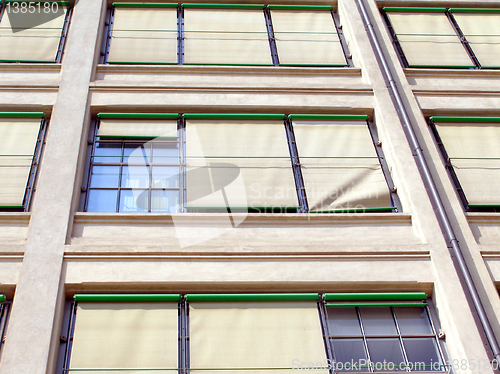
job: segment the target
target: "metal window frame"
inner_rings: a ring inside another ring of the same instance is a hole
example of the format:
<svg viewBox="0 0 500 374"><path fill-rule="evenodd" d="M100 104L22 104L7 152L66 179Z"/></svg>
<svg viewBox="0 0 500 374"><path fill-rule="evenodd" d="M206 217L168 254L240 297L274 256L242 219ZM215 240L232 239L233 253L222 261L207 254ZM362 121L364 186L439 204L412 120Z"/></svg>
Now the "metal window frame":
<svg viewBox="0 0 500 374"><path fill-rule="evenodd" d="M82 180L82 184L80 200L80 210L88 211L88 207L90 190L108 190L117 191L116 211L109 213L128 213L119 211L121 190L133 190L133 188L125 187L121 186L123 167L129 165L123 161L124 157L124 151L127 144L149 144L151 159L148 163L146 158L145 166L148 168L149 176L149 187L139 189L148 191L148 208L146 212L141 213L159 213L172 214L167 212L152 212L152 201L151 196L153 191L178 190L179 212L184 208L181 204L183 197L183 185L181 179L182 173L179 173L179 184L177 188L154 188L152 183L153 167L172 166L172 167L179 166L179 171L182 172L181 143L181 137L180 119L177 120L177 128L178 136L177 140L166 140L163 142L155 142L142 138L129 138L125 139L121 137L100 139L98 132L100 121L98 118L91 127L89 134L85 166L85 172ZM92 171L92 166L119 166L118 187L91 187ZM114 163L101 163L95 164L94 159L96 144L103 142L120 144L120 157L120 162ZM178 163L161 163L155 164L153 161L153 144L177 144L178 156ZM134 118L134 114L128 115L125 113L122 118ZM110 113L111 118L120 116L120 114ZM144 113L144 117L148 116Z"/></svg>
<svg viewBox="0 0 500 374"><path fill-rule="evenodd" d="M4 296L4 300L0 305L0 358L3 351L3 348L5 341L7 329L8 324L10 316L10 311L12 304L11 300L6 301Z"/></svg>

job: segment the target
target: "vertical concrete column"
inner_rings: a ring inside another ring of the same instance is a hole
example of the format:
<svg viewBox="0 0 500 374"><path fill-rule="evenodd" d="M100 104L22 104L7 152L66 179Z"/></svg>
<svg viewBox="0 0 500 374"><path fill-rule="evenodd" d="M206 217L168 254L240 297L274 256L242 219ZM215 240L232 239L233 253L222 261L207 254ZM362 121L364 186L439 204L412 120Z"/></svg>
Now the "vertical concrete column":
<svg viewBox="0 0 500 374"><path fill-rule="evenodd" d="M102 0L83 0L78 2L74 9L62 64L60 87L56 102L51 116L44 154L34 199L24 258L18 285L16 289L8 331L0 366L0 374L44 374L53 370L53 353L58 338L53 334L59 331L59 325L54 323L63 294L60 283L64 251L68 231L71 225L74 194L74 187L83 127L87 113L90 81L94 64L94 56L98 47L99 29L105 4Z"/></svg>

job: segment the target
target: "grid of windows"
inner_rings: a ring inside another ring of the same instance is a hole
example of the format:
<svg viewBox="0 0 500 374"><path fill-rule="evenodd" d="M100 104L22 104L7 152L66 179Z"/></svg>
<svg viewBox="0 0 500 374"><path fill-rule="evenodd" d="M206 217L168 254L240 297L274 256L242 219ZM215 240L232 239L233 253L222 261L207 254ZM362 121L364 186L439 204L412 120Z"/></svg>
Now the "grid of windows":
<svg viewBox="0 0 500 374"><path fill-rule="evenodd" d="M392 192L392 182L380 147L375 147L376 131L366 116L308 115L223 114L123 114L101 113L90 137L88 172L84 179L83 210L93 212L307 212L315 213L344 212L393 211L400 209L398 197Z"/></svg>
<svg viewBox="0 0 500 374"><path fill-rule="evenodd" d="M109 18L110 27L107 34L105 58L103 62L111 64L174 64L197 65L255 65L310 66L349 66L344 53L347 49L340 30L336 26L337 19L332 7L324 6L300 6L237 4L199 4L189 3L180 5L169 3L114 3Z"/></svg>
<svg viewBox="0 0 500 374"><path fill-rule="evenodd" d="M25 211L29 209L44 137L47 122L44 118L44 112L1 112L0 117L0 211Z"/></svg>
<svg viewBox="0 0 500 374"><path fill-rule="evenodd" d="M456 186L457 191L467 211L500 211L499 191L500 179L498 172L500 164L500 117L448 117L434 116L429 119L430 125L442 153L445 163Z"/></svg>
<svg viewBox="0 0 500 374"><path fill-rule="evenodd" d="M500 9L430 8L384 7L383 11L396 47L404 66L409 67L474 68L499 68L500 50Z"/></svg>
<svg viewBox="0 0 500 374"><path fill-rule="evenodd" d="M316 372L388 372L407 371L432 372L445 370L446 366L424 293L372 294L311 294L202 294L174 295L75 295L67 328L69 338L62 348L65 352L62 371L90 372L111 370L115 372L145 372L153 370L188 372L286 372L299 369L312 369Z"/></svg>
<svg viewBox="0 0 500 374"><path fill-rule="evenodd" d="M60 62L71 14L70 1L29 1L6 0L0 10L0 62L41 62L45 63Z"/></svg>

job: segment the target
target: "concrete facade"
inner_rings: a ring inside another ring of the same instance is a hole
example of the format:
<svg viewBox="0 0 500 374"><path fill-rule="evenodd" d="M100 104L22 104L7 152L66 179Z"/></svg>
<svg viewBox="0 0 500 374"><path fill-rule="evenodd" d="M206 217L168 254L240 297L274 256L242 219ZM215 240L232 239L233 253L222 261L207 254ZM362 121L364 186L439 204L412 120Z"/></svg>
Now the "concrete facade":
<svg viewBox="0 0 500 374"><path fill-rule="evenodd" d="M299 2L306 5L333 5L338 11L354 68L166 66L117 66L98 64L106 12L111 5L103 0L81 0L74 9L61 64L0 64L0 111L43 111L50 121L32 204L28 213L0 212L0 292L13 302L0 364L0 374L55 374L65 301L76 293L293 292L375 292L422 291L432 298L445 339L450 360L487 361L492 359L474 309L457 271L404 132L401 122L354 0ZM78 211L82 177L85 171L86 145L90 123L99 112L230 112L338 114L367 114L375 124L404 211L395 213L324 214L251 214L241 225L210 240L187 247L179 246L175 227L186 227L194 234L223 227L225 218L215 214L154 214L90 213ZM500 300L496 289L500 281L500 213L465 213L425 119L431 115L500 115L500 72L491 70L411 69L402 68L379 10L392 2L364 0L403 96L430 168L492 326L500 341ZM442 6L499 7L497 1L424 1L397 1L398 6ZM468 367L455 373L493 373Z"/></svg>

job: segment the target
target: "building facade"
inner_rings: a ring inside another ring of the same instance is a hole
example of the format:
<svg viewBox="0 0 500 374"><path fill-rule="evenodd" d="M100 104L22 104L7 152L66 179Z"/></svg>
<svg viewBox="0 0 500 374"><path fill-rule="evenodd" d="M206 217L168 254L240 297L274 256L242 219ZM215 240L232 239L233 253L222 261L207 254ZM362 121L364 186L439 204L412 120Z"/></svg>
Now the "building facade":
<svg viewBox="0 0 500 374"><path fill-rule="evenodd" d="M4 2L0 24L0 292L5 295L0 370L2 374L24 373L190 371L277 372L307 369L358 372L385 371L452 371L458 373L495 373L495 339L500 340L498 282L500 278L500 226L498 174L500 18L497 1L377 1L373 0L236 2L139 3L83 0L75 2ZM364 360L364 367L325 368L317 362L344 362ZM403 367L369 366L383 361ZM410 366L424 361L425 369Z"/></svg>

